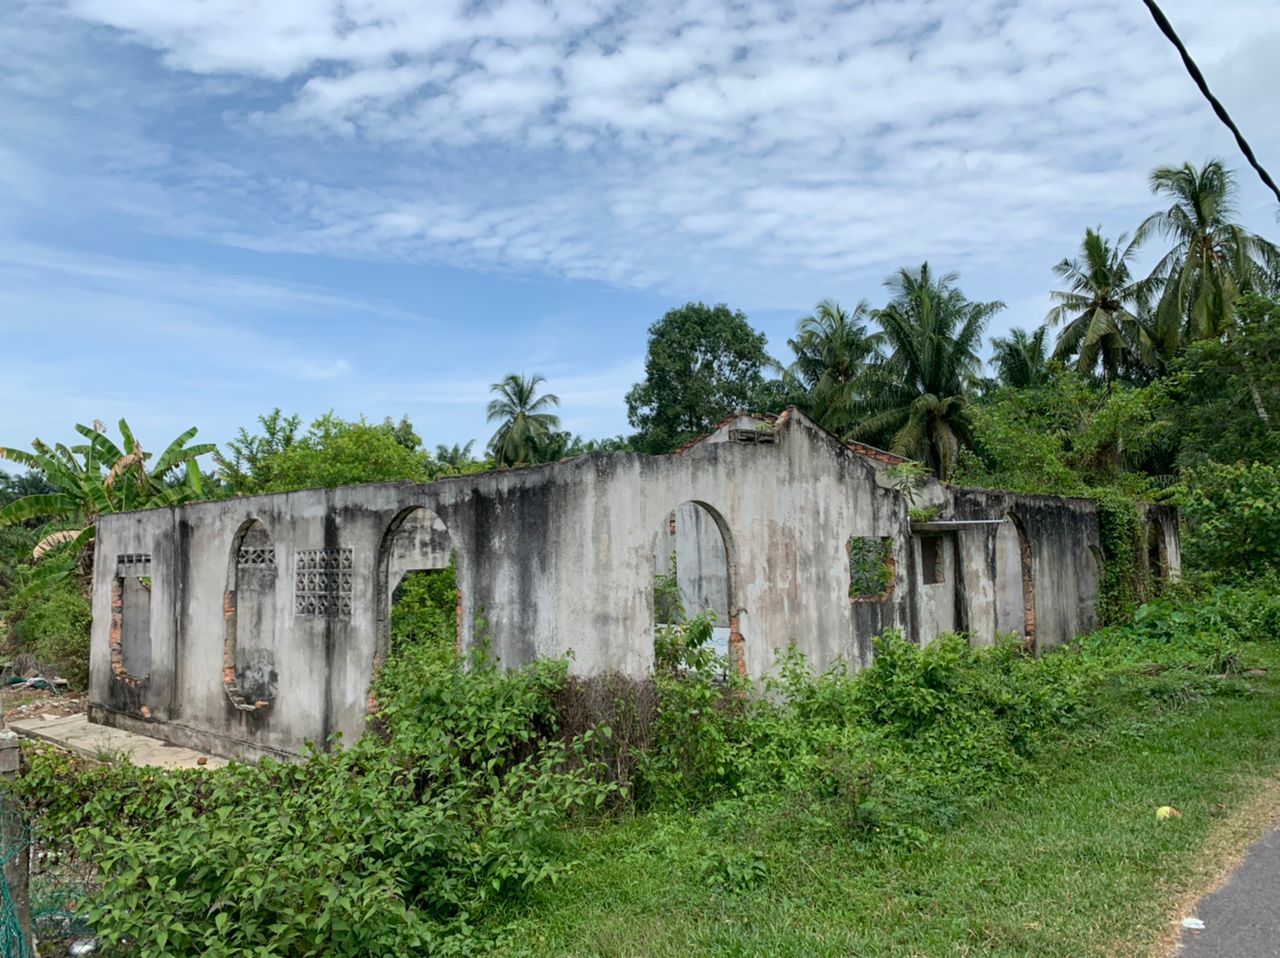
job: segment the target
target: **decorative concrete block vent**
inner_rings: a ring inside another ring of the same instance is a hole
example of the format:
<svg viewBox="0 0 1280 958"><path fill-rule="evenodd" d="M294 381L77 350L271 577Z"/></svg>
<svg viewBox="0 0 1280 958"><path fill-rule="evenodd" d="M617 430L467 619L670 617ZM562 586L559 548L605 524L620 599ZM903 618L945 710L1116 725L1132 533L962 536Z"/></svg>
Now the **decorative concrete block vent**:
<svg viewBox="0 0 1280 958"><path fill-rule="evenodd" d="M297 553L295 577L295 612L301 616L350 618L352 611L351 603L353 580L353 550L349 548L327 548L316 550L301 550Z"/></svg>

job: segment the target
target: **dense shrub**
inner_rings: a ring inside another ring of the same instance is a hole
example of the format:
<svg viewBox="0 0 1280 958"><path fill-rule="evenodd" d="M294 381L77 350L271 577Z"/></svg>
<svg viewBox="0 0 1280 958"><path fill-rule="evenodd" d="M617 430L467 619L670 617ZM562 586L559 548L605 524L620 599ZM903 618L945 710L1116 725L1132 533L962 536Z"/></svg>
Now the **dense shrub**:
<svg viewBox="0 0 1280 958"><path fill-rule="evenodd" d="M904 838L948 818L1017 771L1044 735L1074 722L1081 712L1091 669L1064 662L1031 660L1013 640L992 649L973 650L962 636L943 636L923 650L893 632L877 639L874 664L854 676L843 665L815 675L796 651L788 652L763 696L752 693L707 646L711 623L700 617L684 627L663 629L658 642L657 707L651 746L638 764L635 793L640 804L649 807L704 805L721 799L784 789L799 806L824 797L845 808L844 826Z"/></svg>
<svg viewBox="0 0 1280 958"><path fill-rule="evenodd" d="M642 806L702 804L732 788L742 766L740 752L748 738L746 722L751 710L746 685L725 657L714 654L710 644L714 619L706 613L685 623L658 628L655 646L655 681L657 708L651 734L651 746L641 758L636 773L636 797Z"/></svg>
<svg viewBox="0 0 1280 958"><path fill-rule="evenodd" d="M1151 665L1210 674L1237 672L1243 665L1245 643L1280 637L1280 594L1262 580L1248 588L1221 585L1213 588L1185 587L1138 607L1131 623L1107 628L1080 638L1071 651L1092 661L1133 666Z"/></svg>
<svg viewBox="0 0 1280 958"><path fill-rule="evenodd" d="M66 678L77 688L87 687L92 614L89 601L75 580L63 580L15 602L13 632L15 647L34 656L41 666Z"/></svg>
<svg viewBox="0 0 1280 958"><path fill-rule="evenodd" d="M1190 567L1242 577L1269 569L1280 569L1280 466L1256 462L1249 464L1210 464L1188 471L1183 478L1184 492L1179 503L1186 522L1186 533L1183 539L1184 560Z"/></svg>
<svg viewBox="0 0 1280 958"><path fill-rule="evenodd" d="M457 620L457 601L456 570L452 564L447 568L430 572L409 572L401 581L394 594L390 615L390 649L393 654L410 647L425 647L439 652L445 662L456 654Z"/></svg>

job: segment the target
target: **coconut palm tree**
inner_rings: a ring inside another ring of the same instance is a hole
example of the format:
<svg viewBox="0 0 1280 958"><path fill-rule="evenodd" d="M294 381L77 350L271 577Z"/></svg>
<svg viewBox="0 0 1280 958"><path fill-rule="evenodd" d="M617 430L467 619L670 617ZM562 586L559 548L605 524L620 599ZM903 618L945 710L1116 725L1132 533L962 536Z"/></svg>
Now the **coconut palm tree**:
<svg viewBox="0 0 1280 958"><path fill-rule="evenodd" d="M90 568L95 520L100 514L173 505L204 496L203 477L196 458L214 451L214 444L187 445L198 431L194 427L179 435L157 459L144 450L123 418L119 423L123 447L107 437L105 425L97 421L91 427L78 424L74 427L88 442L70 448L60 443L51 446L38 439L33 442L31 452L0 446L0 458L16 462L41 475L53 491L39 491L17 498L0 508L0 529L40 519L45 522L31 556L34 561L51 560L48 576L37 580L42 583ZM185 467L185 479L178 481L178 472Z"/></svg>
<svg viewBox="0 0 1280 958"><path fill-rule="evenodd" d="M1121 234L1114 244L1103 237L1100 230L1086 229L1078 258L1065 258L1054 267L1054 273L1069 283L1069 289L1052 291L1050 295L1056 304L1046 316L1046 325L1053 326L1065 323L1055 342L1054 358L1066 361L1072 360L1080 372L1090 374L1099 368L1103 379L1115 379L1123 372L1150 367L1164 351L1152 338L1153 329L1138 317L1145 312L1150 283L1134 279L1130 263L1137 249L1137 239L1129 243L1127 234Z"/></svg>
<svg viewBox="0 0 1280 958"><path fill-rule="evenodd" d="M1181 329L1183 342L1220 337L1234 326L1236 303L1245 292L1264 292L1280 273L1280 248L1246 230L1236 222L1234 175L1220 159L1212 159L1198 169L1188 162L1180 167L1157 168L1149 177L1152 191L1173 201L1168 209L1148 216L1137 232L1138 240L1157 234L1174 244L1157 264L1151 280L1163 283L1163 291L1155 308L1156 325Z"/></svg>
<svg viewBox="0 0 1280 958"><path fill-rule="evenodd" d="M825 299L818 303L813 314L799 320L796 337L787 341L795 355L795 361L783 373L784 382L797 399L797 403L820 425L836 434L846 432L855 422L863 400L862 384L867 363L875 354L874 338L868 331L865 321L871 314L870 305L864 300L859 302L850 314L834 300Z"/></svg>
<svg viewBox="0 0 1280 958"><path fill-rule="evenodd" d="M854 430L854 438L887 441L894 452L923 461L939 478L947 478L952 471L961 445L973 445L966 398L976 384L981 364L977 352L987 323L1005 305L1000 302L970 302L954 284L959 276L953 272L936 277L926 261L918 270L901 269L885 282L893 295L890 303L874 314L882 329L875 342L884 357L867 368L868 414Z"/></svg>
<svg viewBox="0 0 1280 958"><path fill-rule="evenodd" d="M490 441L487 449L500 466L516 466L540 461L542 448L547 442L552 433L561 428L558 416L547 411L550 407L559 405L559 398L553 394L537 395L537 387L547 380L539 374L527 377L512 373L499 382L491 385L490 389L497 397L487 405L487 421L498 421L500 425Z"/></svg>
<svg viewBox="0 0 1280 958"><path fill-rule="evenodd" d="M1000 385L1020 389L1032 388L1043 385L1048 375L1047 328L1043 326L1030 333L1022 329L1013 329L1008 337L993 337L991 343L993 350L992 363L996 369Z"/></svg>

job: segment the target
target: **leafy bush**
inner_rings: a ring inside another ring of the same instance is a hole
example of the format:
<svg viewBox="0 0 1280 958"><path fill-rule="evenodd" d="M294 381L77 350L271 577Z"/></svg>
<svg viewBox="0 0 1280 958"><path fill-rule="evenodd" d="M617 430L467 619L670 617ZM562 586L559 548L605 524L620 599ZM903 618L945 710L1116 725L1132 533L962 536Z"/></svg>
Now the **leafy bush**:
<svg viewBox="0 0 1280 958"><path fill-rule="evenodd" d="M20 789L42 816L45 833L73 835L77 853L98 865L102 887L89 903L88 918L106 942L129 942L139 954L239 956L378 955L463 952L469 948L473 917L492 903L559 876L569 867L555 853L554 828L574 813L601 805L613 789L589 754L602 728L569 738L559 735L554 703L567 674L564 662L547 662L505 675L480 652L464 666L436 636L405 644L387 664L377 682L379 735L368 735L350 748L311 754L298 764L236 764L212 773L84 766L52 752L35 751Z"/></svg>
<svg viewBox="0 0 1280 958"><path fill-rule="evenodd" d="M850 537L846 545L850 568L850 582L848 593L851 599L882 596L893 584L894 572L891 540L885 538ZM929 521L913 518L912 521Z"/></svg>
<svg viewBox="0 0 1280 958"><path fill-rule="evenodd" d="M1098 506L1099 527L1103 558L1099 602L1099 615L1102 623L1109 624L1125 621L1132 615L1137 599L1141 561L1141 545L1138 537L1140 521L1137 505L1133 497L1113 489L1100 488L1093 490L1092 495Z"/></svg>
<svg viewBox="0 0 1280 958"><path fill-rule="evenodd" d="M1186 521L1186 534L1183 539L1184 559L1193 567L1240 577L1280 567L1280 466L1257 462L1249 464L1209 464L1189 471L1183 475L1183 494L1179 503Z"/></svg>
<svg viewBox="0 0 1280 958"><path fill-rule="evenodd" d="M390 651L392 655L406 646L424 643L431 645L447 659L456 654L458 592L456 582L456 571L452 563L448 568L427 572L411 572L406 574L395 591L390 612Z"/></svg>
<svg viewBox="0 0 1280 958"><path fill-rule="evenodd" d="M683 805L704 803L732 788L740 763L736 754L746 740L744 723L748 712L747 685L725 657L717 655L710 645L713 629L713 614L705 613L683 624L659 627L655 643L655 679L657 706L649 751L641 757L636 773L636 797L641 805Z"/></svg>
<svg viewBox="0 0 1280 958"><path fill-rule="evenodd" d="M876 640L875 662L855 676L842 665L815 676L794 648L783 657L778 674L758 696L723 671L726 665L706 647L711 623L703 619L659 632L658 707L650 748L639 764L636 793L643 806L705 805L724 798L784 789L800 806L818 799L831 806L814 820L838 821L844 831L915 841L923 826L940 823L1014 774L1044 735L1075 722L1081 713L1091 670L1056 660L1032 660L1012 638L994 650L973 650L962 636L944 636L922 650L892 632Z"/></svg>
<svg viewBox="0 0 1280 958"><path fill-rule="evenodd" d="M1092 659L1131 666L1151 666L1216 675L1241 671L1246 642L1280 637L1280 595L1261 582L1250 589L1226 586L1203 590L1187 588L1139 606L1129 624L1106 628L1076 641L1076 652Z"/></svg>
<svg viewBox="0 0 1280 958"><path fill-rule="evenodd" d="M53 670L79 688L87 687L92 615L90 603L74 580L63 580L52 584L45 589L34 592L17 603L13 613L13 634L18 650L31 653L42 666Z"/></svg>

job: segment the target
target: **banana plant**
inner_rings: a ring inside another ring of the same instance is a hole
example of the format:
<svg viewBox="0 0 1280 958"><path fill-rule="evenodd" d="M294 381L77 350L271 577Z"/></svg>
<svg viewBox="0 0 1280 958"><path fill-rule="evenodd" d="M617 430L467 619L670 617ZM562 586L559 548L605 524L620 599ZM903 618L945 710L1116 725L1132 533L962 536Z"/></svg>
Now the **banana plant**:
<svg viewBox="0 0 1280 958"><path fill-rule="evenodd" d="M0 528L42 520L39 538L30 556L34 563L47 567L34 575L31 584L45 585L74 573L87 574L91 564L95 520L102 514L175 505L204 497L203 477L196 459L215 450L214 444L189 444L198 431L194 426L174 439L157 458L145 451L124 419L119 420L120 445L107 436L105 425L96 419L91 427L79 424L74 428L87 441L69 447L61 443L50 445L36 438L30 451L0 446L0 458L20 464L42 475L54 491L25 496L0 508Z"/></svg>

